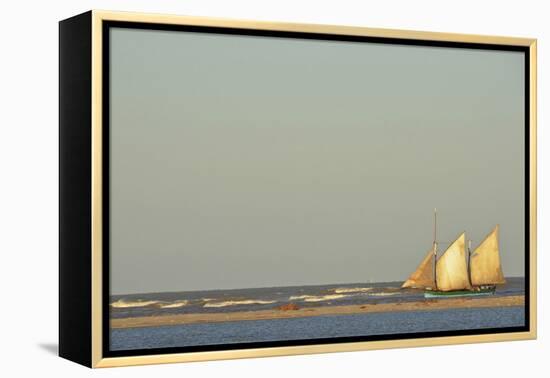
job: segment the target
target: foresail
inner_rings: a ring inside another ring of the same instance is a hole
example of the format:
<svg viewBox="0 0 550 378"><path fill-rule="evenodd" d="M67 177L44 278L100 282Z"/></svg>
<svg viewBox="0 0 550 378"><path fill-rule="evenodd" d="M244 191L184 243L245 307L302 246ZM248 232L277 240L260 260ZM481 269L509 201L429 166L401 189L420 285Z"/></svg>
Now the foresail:
<svg viewBox="0 0 550 378"><path fill-rule="evenodd" d="M402 288L434 288L433 265L433 248L431 248L417 268L410 276L405 282L402 286Z"/></svg>
<svg viewBox="0 0 550 378"><path fill-rule="evenodd" d="M465 248L465 233L462 233L447 249L439 259L436 264L436 271L437 289L443 291L470 289L471 287L468 275Z"/></svg>
<svg viewBox="0 0 550 378"><path fill-rule="evenodd" d="M498 239L499 227L498 224L475 250L472 255L470 265L472 285L480 285L501 284L505 283L500 260Z"/></svg>

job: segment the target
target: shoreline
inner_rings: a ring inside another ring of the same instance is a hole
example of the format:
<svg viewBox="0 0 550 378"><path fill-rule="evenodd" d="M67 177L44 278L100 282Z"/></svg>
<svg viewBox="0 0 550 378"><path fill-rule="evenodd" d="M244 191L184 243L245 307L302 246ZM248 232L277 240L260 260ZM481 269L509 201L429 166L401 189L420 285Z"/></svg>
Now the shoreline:
<svg viewBox="0 0 550 378"><path fill-rule="evenodd" d="M342 315L363 314L385 312L400 312L454 309L463 308L502 307L522 306L526 305L524 295L482 298L468 297L444 299L433 299L411 302L377 303L370 303L359 305L330 306L301 308L297 310L281 310L277 309L220 313L198 313L120 318L110 320L111 329L136 328L204 323L263 320L297 318L331 315Z"/></svg>

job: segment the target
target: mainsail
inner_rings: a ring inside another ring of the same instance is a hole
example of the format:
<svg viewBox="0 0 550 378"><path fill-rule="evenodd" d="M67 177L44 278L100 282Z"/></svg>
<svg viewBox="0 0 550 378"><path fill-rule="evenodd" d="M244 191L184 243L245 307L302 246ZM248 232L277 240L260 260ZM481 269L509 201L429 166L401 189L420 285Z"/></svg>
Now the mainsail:
<svg viewBox="0 0 550 378"><path fill-rule="evenodd" d="M471 279L471 284L477 286L481 285L504 284L505 281L500 262L498 238L499 226L497 225L492 231L481 243L472 254L470 263Z"/></svg>
<svg viewBox="0 0 550 378"><path fill-rule="evenodd" d="M436 266L436 271L437 289L441 291L449 291L456 290L471 289L470 281L468 275L468 270L466 262L465 243L465 233L463 232L447 249L437 261Z"/></svg>
<svg viewBox="0 0 550 378"><path fill-rule="evenodd" d="M425 257L414 272L410 276L407 280L402 286L402 288L430 288L430 289L434 287L433 266L433 246L427 253Z"/></svg>

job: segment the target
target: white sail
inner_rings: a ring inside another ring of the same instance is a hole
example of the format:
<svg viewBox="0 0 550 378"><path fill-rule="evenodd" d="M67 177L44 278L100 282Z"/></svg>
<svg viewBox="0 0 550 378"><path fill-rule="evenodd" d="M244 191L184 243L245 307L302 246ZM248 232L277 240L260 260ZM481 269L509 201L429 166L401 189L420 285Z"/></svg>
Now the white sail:
<svg viewBox="0 0 550 378"><path fill-rule="evenodd" d="M402 286L402 288L430 288L430 289L434 287L433 264L433 246L427 253L424 258L416 269L405 282Z"/></svg>
<svg viewBox="0 0 550 378"><path fill-rule="evenodd" d="M447 249L437 261L436 266L436 271L437 289L441 291L449 291L456 290L471 289L471 287L468 275L468 270L466 261L465 242L465 233L463 232Z"/></svg>
<svg viewBox="0 0 550 378"><path fill-rule="evenodd" d="M504 284L505 282L500 260L498 239L499 227L498 224L473 252L470 262L471 280L472 285L481 285Z"/></svg>

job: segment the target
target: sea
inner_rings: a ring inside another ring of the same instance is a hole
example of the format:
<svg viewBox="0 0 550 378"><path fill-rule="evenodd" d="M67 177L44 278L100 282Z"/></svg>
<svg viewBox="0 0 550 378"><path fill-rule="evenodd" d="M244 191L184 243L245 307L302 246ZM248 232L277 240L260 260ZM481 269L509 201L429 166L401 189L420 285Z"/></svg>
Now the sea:
<svg viewBox="0 0 550 378"><path fill-rule="evenodd" d="M468 308L437 310L401 311L338 315L328 315L300 318L203 323L135 328L125 328L111 329L109 343L112 351L158 348L200 346L226 344L300 340L343 337L384 335L442 331L468 330L525 326L525 307L512 307ZM110 301L110 318L144 317L173 314L206 313L222 313L278 309L281 305L295 304L300 308L332 306L411 302L424 301L423 291L414 289L400 289L401 282L386 282L382 283L358 283L223 290L192 291L120 295L112 295ZM494 297L525 295L524 279L520 277L508 278L506 284L498 286Z"/></svg>

